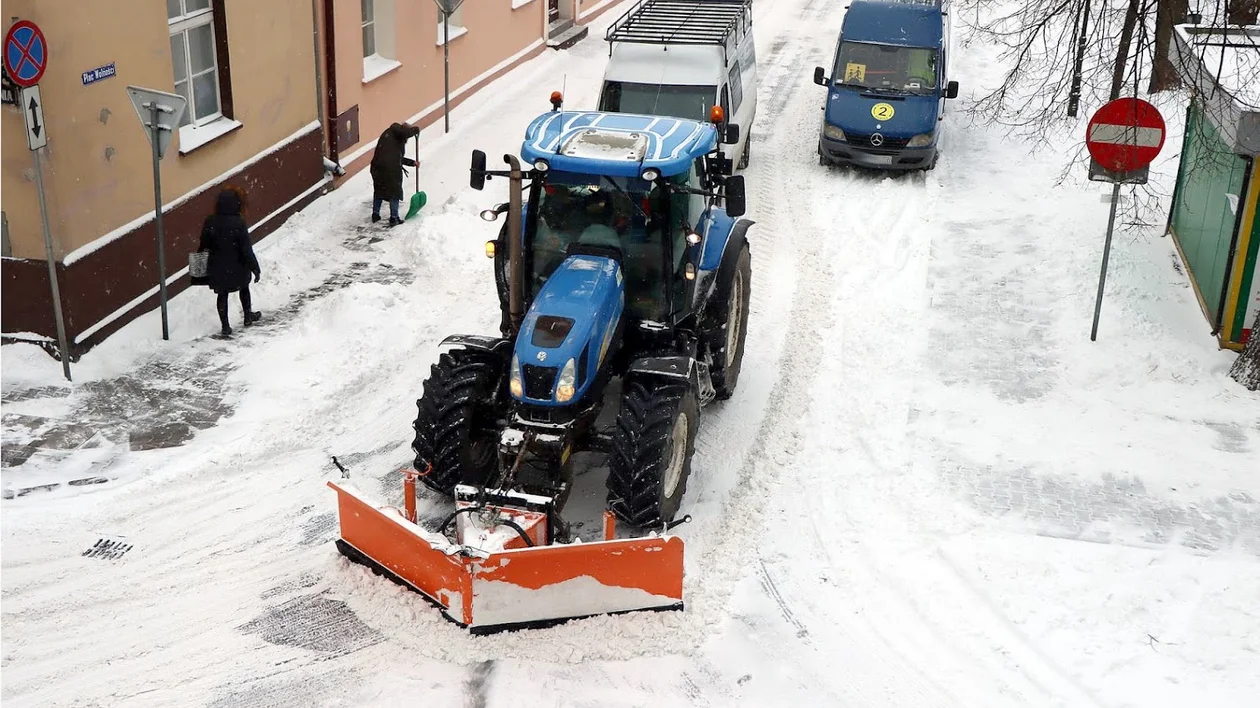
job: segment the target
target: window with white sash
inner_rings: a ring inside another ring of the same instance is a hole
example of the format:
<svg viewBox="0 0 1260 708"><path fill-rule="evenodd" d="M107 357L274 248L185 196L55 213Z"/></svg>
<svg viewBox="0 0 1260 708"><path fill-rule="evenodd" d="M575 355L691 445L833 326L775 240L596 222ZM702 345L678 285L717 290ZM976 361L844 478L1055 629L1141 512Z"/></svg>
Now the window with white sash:
<svg viewBox="0 0 1260 708"><path fill-rule="evenodd" d="M215 9L213 0L166 0L167 7L175 91L188 99L188 108L180 125L202 126L224 116L220 82L220 71L215 32Z"/></svg>

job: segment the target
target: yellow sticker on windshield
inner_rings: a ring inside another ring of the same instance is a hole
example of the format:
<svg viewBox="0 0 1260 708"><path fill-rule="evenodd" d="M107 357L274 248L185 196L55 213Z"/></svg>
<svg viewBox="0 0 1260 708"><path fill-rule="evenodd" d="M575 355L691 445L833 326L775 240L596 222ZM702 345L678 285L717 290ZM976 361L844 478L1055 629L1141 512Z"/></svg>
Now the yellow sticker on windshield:
<svg viewBox="0 0 1260 708"><path fill-rule="evenodd" d="M859 82L864 82L864 77L866 69L866 64L847 63L844 76L844 82L855 80Z"/></svg>
<svg viewBox="0 0 1260 708"><path fill-rule="evenodd" d="M885 121L891 119L895 113L893 106L891 104L884 102L873 105L871 113L876 120Z"/></svg>

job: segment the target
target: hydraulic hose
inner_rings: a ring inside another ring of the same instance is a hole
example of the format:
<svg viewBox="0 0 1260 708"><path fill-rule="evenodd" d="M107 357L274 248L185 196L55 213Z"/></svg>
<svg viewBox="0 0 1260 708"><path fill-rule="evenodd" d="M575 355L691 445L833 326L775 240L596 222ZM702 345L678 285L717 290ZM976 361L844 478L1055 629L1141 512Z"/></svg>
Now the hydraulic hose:
<svg viewBox="0 0 1260 708"><path fill-rule="evenodd" d="M500 519L498 523L513 529L530 548L536 545L520 525L509 519ZM483 509L483 506L471 506L457 510L448 516L443 522L439 529L440 533L445 534L448 527L453 522L457 515L468 512L479 511Z"/></svg>

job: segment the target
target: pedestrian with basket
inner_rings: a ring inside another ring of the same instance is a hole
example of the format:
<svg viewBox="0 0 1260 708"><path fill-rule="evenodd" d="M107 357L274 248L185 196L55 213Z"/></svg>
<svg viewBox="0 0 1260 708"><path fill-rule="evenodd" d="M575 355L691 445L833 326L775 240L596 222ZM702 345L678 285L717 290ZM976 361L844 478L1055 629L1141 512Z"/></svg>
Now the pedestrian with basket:
<svg viewBox="0 0 1260 708"><path fill-rule="evenodd" d="M260 268L250 241L249 231L244 218L244 194L238 187L226 186L218 195L214 212L206 217L202 230L199 251L207 254L204 281L217 294L217 309L221 325L221 334L226 337L232 334L228 315L229 295L238 291L245 326L251 326L261 319L261 313L253 310L249 286L251 273L256 284L260 279Z"/></svg>

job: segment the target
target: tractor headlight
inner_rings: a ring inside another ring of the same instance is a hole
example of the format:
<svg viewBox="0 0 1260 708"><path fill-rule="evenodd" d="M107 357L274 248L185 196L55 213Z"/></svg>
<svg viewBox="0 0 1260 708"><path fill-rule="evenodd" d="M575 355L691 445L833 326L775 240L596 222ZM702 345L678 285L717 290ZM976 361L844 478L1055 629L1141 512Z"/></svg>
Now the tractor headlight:
<svg viewBox="0 0 1260 708"><path fill-rule="evenodd" d="M492 240L485 242L485 253L488 258L494 258L496 254L496 242Z"/></svg>
<svg viewBox="0 0 1260 708"><path fill-rule="evenodd" d="M518 398L523 397L523 384L521 375L521 371L518 358L514 355L511 363L510 374L510 391L513 396Z"/></svg>
<svg viewBox="0 0 1260 708"><path fill-rule="evenodd" d="M825 124L823 131L823 135L830 139L842 142L846 142L846 137L843 131L839 127L829 124Z"/></svg>
<svg viewBox="0 0 1260 708"><path fill-rule="evenodd" d="M908 147L915 148L927 147L931 145L933 140L933 134L930 133L926 134L922 134L913 136L908 144Z"/></svg>
<svg viewBox="0 0 1260 708"><path fill-rule="evenodd" d="M571 400L575 394L576 390L576 365L575 360L571 358L567 362L562 369L557 381L557 385L555 395L555 400L562 403Z"/></svg>
<svg viewBox="0 0 1260 708"><path fill-rule="evenodd" d="M546 172L549 168L549 163L545 159L539 158L533 164L534 168L540 172Z"/></svg>
<svg viewBox="0 0 1260 708"><path fill-rule="evenodd" d="M697 231L688 230L686 237L686 242L690 245L694 246L700 243L702 239L701 235Z"/></svg>

